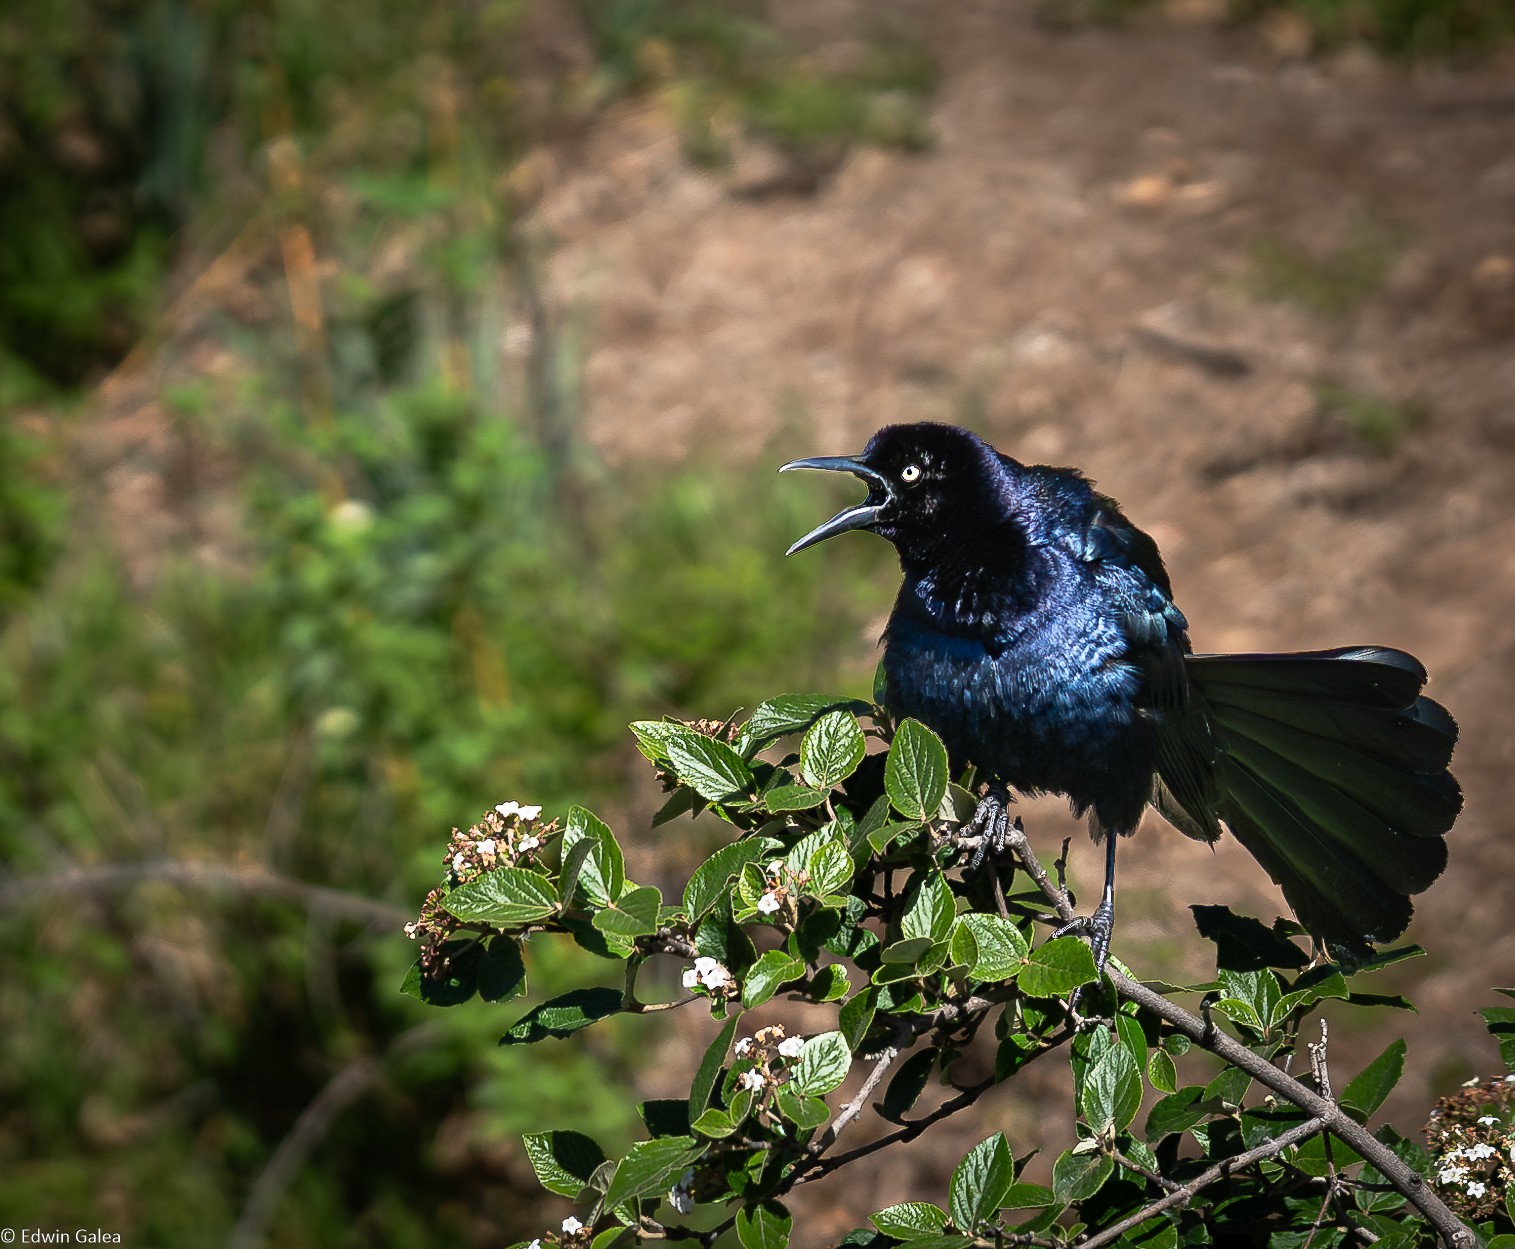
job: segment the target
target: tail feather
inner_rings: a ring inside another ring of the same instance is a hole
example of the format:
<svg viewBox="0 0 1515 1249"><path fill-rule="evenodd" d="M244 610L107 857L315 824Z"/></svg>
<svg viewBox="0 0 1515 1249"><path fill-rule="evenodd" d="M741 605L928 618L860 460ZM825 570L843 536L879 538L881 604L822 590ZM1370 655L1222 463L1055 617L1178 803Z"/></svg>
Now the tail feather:
<svg viewBox="0 0 1515 1249"><path fill-rule="evenodd" d="M1189 656L1186 666L1192 676L1201 671L1207 681L1262 689L1275 694L1325 698L1401 710L1413 703L1428 677L1422 664L1408 653L1381 647L1351 647L1329 650L1267 654L1232 654Z"/></svg>
<svg viewBox="0 0 1515 1249"><path fill-rule="evenodd" d="M1302 924L1338 957L1358 963L1370 954L1369 942L1389 940L1404 932L1413 913L1408 897L1386 888L1370 873L1364 871L1361 861L1292 810L1278 795L1233 759L1221 762L1226 792L1222 812L1228 827L1278 883Z"/></svg>
<svg viewBox="0 0 1515 1249"><path fill-rule="evenodd" d="M1361 876L1377 879L1385 887L1406 896L1428 889L1445 868L1448 856L1444 837L1409 834L1361 805L1351 793L1336 788L1303 768L1298 763L1254 741L1241 750L1238 761L1256 782L1269 790L1274 797L1356 861Z"/></svg>
<svg viewBox="0 0 1515 1249"><path fill-rule="evenodd" d="M1323 698L1283 700L1273 691L1212 681L1204 681L1205 700L1213 707L1227 706L1288 724L1321 737L1352 743L1355 748L1381 762L1422 775L1442 773L1448 767L1457 732L1443 708L1426 697L1419 698L1407 708L1395 709L1332 701Z"/></svg>
<svg viewBox="0 0 1515 1249"><path fill-rule="evenodd" d="M1359 751L1348 739L1326 737L1301 730L1282 720L1264 717L1217 702L1211 706L1223 731L1223 739L1247 756L1254 745L1288 759L1304 771L1349 796L1386 823L1408 834L1427 837L1445 836L1461 808L1461 791L1451 774L1444 770L1428 775L1383 762Z"/></svg>
<svg viewBox="0 0 1515 1249"><path fill-rule="evenodd" d="M1410 896L1429 887L1447 863L1444 838L1462 807L1462 792L1447 768L1457 737L1456 723L1443 707L1420 694L1426 670L1410 655L1384 647L1356 647L1294 654L1190 656L1187 665L1194 704L1209 729L1204 743L1190 725L1159 750L1160 779L1176 796L1192 822L1203 826L1212 809L1279 884L1302 923L1338 956L1355 962L1366 956L1372 943L1402 935L1412 915ZM1202 758L1213 768L1214 788L1198 803L1186 772L1167 756Z"/></svg>

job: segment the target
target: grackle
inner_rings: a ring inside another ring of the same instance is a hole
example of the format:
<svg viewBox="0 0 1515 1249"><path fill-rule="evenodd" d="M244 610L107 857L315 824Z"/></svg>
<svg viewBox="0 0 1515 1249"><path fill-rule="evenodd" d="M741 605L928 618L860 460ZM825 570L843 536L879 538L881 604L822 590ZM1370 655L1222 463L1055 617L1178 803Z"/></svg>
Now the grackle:
<svg viewBox="0 0 1515 1249"><path fill-rule="evenodd" d="M1412 916L1409 896L1427 889L1447 864L1446 836L1462 806L1461 790L1448 768L1458 728L1443 706L1420 694L1427 672L1409 653L1377 646L1278 654L1194 655L1158 547L1075 469L1022 465L957 426L924 423L885 427L857 457L800 458L782 468L851 472L868 484L869 495L794 543L790 555L846 530L870 529L896 546L904 579L884 636L885 701L892 714L916 718L939 733L957 769L972 763L990 783L971 828L1001 849L1009 831L1009 790L1064 794L1107 847L1105 893L1095 914L1063 929L1086 932L1102 970L1114 925L1115 834L1131 834L1149 802L1184 834L1211 843L1228 827L1277 883L1305 929L1334 957L1352 966L1370 956L1370 944L1402 935Z"/></svg>

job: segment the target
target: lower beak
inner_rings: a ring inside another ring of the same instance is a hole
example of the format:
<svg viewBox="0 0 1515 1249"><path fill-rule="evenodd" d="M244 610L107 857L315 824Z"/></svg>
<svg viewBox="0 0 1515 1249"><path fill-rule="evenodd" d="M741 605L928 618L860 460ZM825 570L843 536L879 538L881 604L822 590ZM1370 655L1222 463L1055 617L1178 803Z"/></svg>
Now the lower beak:
<svg viewBox="0 0 1515 1249"><path fill-rule="evenodd" d="M780 472L802 469L852 473L870 484L870 493L866 501L843 511L806 534L789 548L786 554L792 555L835 535L846 531L872 527L892 500L888 481L876 470L855 457L833 456L794 460L782 466Z"/></svg>

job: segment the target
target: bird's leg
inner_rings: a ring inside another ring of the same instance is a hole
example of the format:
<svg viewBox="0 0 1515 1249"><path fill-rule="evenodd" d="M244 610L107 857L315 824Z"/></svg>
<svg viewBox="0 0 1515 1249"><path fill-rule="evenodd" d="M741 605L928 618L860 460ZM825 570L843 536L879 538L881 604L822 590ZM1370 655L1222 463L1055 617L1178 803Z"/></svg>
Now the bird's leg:
<svg viewBox="0 0 1515 1249"><path fill-rule="evenodd" d="M1117 832L1112 829L1106 832L1106 874L1101 903L1090 917L1078 917L1053 932L1053 937L1074 934L1088 936L1098 975L1102 976L1110 948L1114 925L1114 890Z"/></svg>
<svg viewBox="0 0 1515 1249"><path fill-rule="evenodd" d="M962 827L958 837L965 839L978 836L980 840L968 865L968 871L977 871L991 848L996 856L1002 854L1008 841L1010 829L1009 807L1012 801L1008 787L1004 782L992 779L970 822Z"/></svg>

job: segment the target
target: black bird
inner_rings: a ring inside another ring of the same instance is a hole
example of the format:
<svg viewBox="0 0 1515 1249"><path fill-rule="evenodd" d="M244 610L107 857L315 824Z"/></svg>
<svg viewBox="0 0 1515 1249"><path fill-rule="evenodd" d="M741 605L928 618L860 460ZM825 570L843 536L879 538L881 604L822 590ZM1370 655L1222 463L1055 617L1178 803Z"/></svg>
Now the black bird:
<svg viewBox="0 0 1515 1249"><path fill-rule="evenodd" d="M847 529L870 529L896 546L904 579L885 634L886 703L894 715L915 717L941 735L957 769L971 763L991 782L975 823L1001 846L1008 831L1008 790L1062 793L1108 847L1104 899L1091 919L1081 921L1102 969L1114 920L1115 834L1131 834L1148 802L1183 833L1210 843L1229 827L1278 884L1304 927L1338 960L1355 965L1405 930L1413 913L1409 897L1428 888L1447 864L1446 836L1462 806L1461 790L1448 769L1458 727L1443 706L1420 694L1427 672L1403 651L1373 646L1279 654L1194 655L1157 545L1075 469L1022 465L957 426L924 423L884 427L859 456L798 459L782 467L851 472L868 484L869 495L794 543L790 555Z"/></svg>

